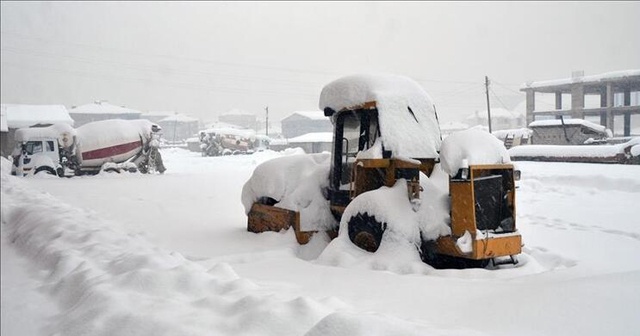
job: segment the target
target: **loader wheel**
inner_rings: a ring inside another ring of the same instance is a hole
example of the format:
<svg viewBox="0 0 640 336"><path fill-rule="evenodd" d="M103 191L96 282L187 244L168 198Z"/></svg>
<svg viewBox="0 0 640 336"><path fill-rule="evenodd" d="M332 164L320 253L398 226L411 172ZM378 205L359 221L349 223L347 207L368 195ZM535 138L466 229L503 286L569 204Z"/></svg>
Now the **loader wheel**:
<svg viewBox="0 0 640 336"><path fill-rule="evenodd" d="M56 171L51 167L47 166L40 166L35 169L34 174L38 174L41 172L45 172L51 175L57 175Z"/></svg>
<svg viewBox="0 0 640 336"><path fill-rule="evenodd" d="M375 252L379 247L383 233L386 228L386 223L381 223L375 219L375 216L371 216L367 213L361 214L359 213L348 221L348 232L350 240L358 247L369 252Z"/></svg>

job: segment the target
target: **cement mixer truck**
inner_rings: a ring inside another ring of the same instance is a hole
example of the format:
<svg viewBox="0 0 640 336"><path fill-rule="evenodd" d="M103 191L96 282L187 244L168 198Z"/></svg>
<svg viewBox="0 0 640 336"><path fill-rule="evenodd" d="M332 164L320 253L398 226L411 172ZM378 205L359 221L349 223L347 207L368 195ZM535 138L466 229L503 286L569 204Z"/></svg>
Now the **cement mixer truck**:
<svg viewBox="0 0 640 336"><path fill-rule="evenodd" d="M12 175L24 176L45 173L62 177L91 174L96 174L101 171L116 172L126 171L131 172L151 173L156 172L161 173L165 171L161 156L158 150L160 127L146 120L104 120L86 124L76 129L64 124L57 124L46 127L26 128L19 129L15 133L15 139L16 145L12 153Z"/></svg>

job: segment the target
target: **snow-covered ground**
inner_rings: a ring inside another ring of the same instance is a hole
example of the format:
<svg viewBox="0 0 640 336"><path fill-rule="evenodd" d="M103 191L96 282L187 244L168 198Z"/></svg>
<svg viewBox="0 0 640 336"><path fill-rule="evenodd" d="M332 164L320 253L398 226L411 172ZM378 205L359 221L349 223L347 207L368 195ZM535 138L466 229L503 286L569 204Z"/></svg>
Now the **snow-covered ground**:
<svg viewBox="0 0 640 336"><path fill-rule="evenodd" d="M348 255L323 251L329 240L320 234L305 246L298 246L292 232L252 234L246 231L246 216L241 200L242 187L258 164L274 157L296 153L263 152L245 156L205 157L179 149L162 149L167 172L163 175L112 174L66 179L38 177L20 179L7 175L7 161L2 161L2 260L2 335L430 335L637 335L640 300L640 170L639 166L516 162L523 175L517 194L517 223L525 245L518 265L498 269L436 270L403 257L407 253L399 250L397 259L380 261L365 252Z"/></svg>

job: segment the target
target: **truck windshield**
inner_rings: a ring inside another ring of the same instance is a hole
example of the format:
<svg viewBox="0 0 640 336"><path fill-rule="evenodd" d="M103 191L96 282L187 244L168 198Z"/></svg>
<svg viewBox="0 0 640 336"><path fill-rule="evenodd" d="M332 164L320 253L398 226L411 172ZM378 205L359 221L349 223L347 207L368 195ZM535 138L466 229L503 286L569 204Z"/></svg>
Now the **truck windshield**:
<svg viewBox="0 0 640 336"><path fill-rule="evenodd" d="M24 148L27 153L27 154L32 155L36 153L39 153L43 151L43 145L41 141L29 141L25 143Z"/></svg>

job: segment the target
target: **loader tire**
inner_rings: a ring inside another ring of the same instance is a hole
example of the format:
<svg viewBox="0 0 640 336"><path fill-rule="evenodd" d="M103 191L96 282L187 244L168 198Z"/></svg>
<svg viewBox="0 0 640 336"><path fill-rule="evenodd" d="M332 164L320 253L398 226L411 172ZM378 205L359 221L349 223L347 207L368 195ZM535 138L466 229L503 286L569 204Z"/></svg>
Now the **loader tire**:
<svg viewBox="0 0 640 336"><path fill-rule="evenodd" d="M379 247L383 234L386 229L386 223L381 223L375 219L375 216L371 216L366 213L362 214L358 213L357 215L350 218L348 224L348 232L350 240L358 247L369 252L375 252Z"/></svg>
<svg viewBox="0 0 640 336"><path fill-rule="evenodd" d="M57 175L56 171L51 167L47 166L40 166L35 169L34 174L38 174L42 172L45 172L51 175Z"/></svg>

